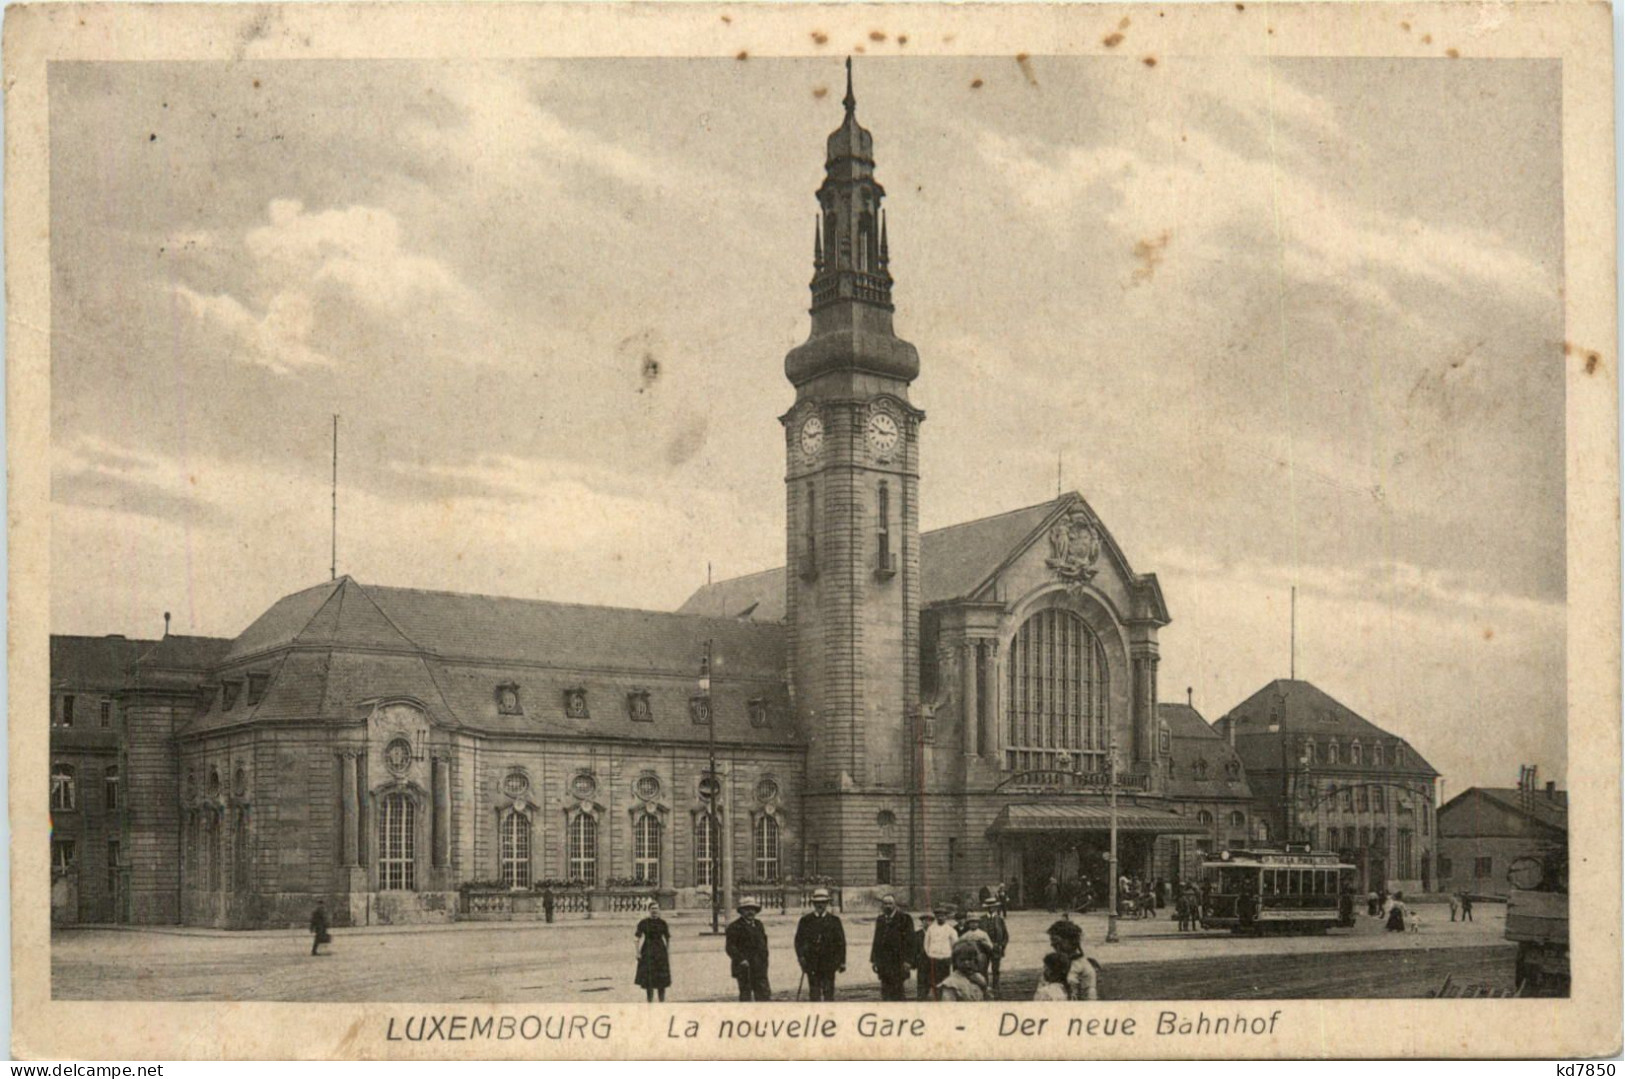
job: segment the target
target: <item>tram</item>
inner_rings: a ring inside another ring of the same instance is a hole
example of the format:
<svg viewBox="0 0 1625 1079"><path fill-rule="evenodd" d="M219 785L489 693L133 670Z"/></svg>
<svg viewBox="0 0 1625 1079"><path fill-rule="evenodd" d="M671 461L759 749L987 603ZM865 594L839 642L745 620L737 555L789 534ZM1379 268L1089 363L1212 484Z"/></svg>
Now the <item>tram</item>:
<svg viewBox="0 0 1625 1079"><path fill-rule="evenodd" d="M1290 846L1277 850L1229 850L1202 865L1207 888L1202 917L1203 928L1228 928L1238 932L1322 932L1334 926L1353 926L1355 866L1340 862L1335 852L1312 851L1306 846Z"/></svg>

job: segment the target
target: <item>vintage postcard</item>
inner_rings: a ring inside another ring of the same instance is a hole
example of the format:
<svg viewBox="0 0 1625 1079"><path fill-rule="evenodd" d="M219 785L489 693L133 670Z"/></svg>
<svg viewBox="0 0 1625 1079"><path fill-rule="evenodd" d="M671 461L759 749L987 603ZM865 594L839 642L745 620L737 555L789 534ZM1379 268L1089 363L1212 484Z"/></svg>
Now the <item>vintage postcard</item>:
<svg viewBox="0 0 1625 1079"><path fill-rule="evenodd" d="M1618 353L1610 10L1604 4L1248 3L1191 6L393 5L14 6L5 19L14 1052L19 1058L1208 1057L1592 1056L1620 1049Z"/></svg>

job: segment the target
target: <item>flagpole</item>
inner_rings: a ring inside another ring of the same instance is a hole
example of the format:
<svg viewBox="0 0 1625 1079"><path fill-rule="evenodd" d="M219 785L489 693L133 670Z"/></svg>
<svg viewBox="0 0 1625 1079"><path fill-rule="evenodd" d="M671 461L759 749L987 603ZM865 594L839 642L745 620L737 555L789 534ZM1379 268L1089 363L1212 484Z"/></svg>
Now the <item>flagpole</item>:
<svg viewBox="0 0 1625 1079"><path fill-rule="evenodd" d="M720 933L721 868L720 863L721 827L717 816L720 788L717 778L715 735L715 717L711 696L711 675L713 640L708 638L702 660L699 687L707 725L708 741L708 779L709 819L707 823L711 866L711 931L713 935Z"/></svg>

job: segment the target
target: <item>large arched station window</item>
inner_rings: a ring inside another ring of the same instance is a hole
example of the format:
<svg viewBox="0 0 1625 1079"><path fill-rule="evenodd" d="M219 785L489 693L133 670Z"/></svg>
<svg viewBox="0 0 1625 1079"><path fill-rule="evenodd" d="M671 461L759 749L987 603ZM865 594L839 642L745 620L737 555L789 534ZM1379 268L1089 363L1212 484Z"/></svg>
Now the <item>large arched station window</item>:
<svg viewBox="0 0 1625 1079"><path fill-rule="evenodd" d="M1098 637L1079 615L1065 609L1051 608L1034 613L1012 638L1007 669L1007 719L1005 769L1018 772L1056 768L1064 754L1076 769L1088 772L1105 771L1108 740L1107 709L1108 682L1105 651Z"/></svg>

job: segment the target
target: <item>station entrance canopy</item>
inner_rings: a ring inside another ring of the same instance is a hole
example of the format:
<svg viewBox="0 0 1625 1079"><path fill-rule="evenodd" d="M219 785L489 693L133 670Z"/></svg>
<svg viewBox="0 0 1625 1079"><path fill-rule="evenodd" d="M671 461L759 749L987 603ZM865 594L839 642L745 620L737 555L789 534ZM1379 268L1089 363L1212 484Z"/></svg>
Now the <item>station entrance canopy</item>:
<svg viewBox="0 0 1625 1079"><path fill-rule="evenodd" d="M1016 804L1006 806L987 829L991 836L1068 832L1104 832L1110 829L1111 815L1110 807L1098 805ZM1177 813L1137 806L1119 807L1117 814L1117 828L1120 833L1164 835L1209 835L1211 829Z"/></svg>

